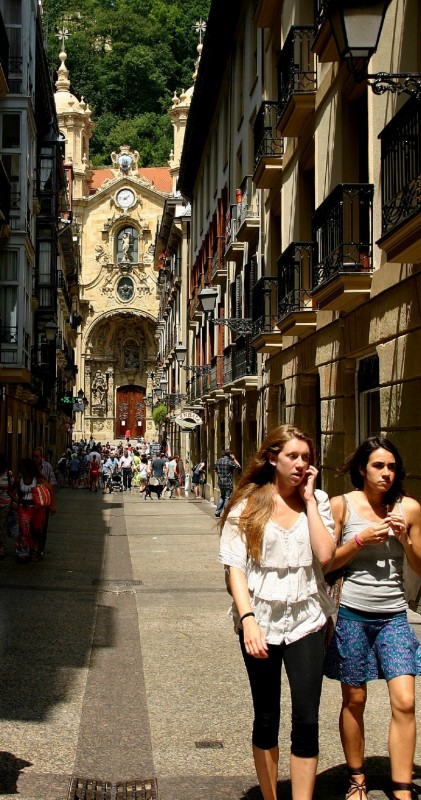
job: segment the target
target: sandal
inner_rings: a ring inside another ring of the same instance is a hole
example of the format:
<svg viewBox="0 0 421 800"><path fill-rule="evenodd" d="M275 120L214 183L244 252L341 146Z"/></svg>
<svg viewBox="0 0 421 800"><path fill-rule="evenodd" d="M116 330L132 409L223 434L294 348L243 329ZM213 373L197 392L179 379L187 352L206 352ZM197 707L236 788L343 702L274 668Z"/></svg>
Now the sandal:
<svg viewBox="0 0 421 800"><path fill-rule="evenodd" d="M360 769L352 769L348 768L349 777L350 783L348 790L346 794L345 800L355 796L355 800L364 800L363 794L367 796L367 788L365 780L365 774L362 768ZM364 780L360 783L355 780L355 776L363 776Z"/></svg>
<svg viewBox="0 0 421 800"><path fill-rule="evenodd" d="M394 793L395 790L401 791L402 790L408 791L411 793L411 797L415 800L418 796L418 787L412 783L408 783L398 782L392 781L392 796L393 800L400 800Z"/></svg>

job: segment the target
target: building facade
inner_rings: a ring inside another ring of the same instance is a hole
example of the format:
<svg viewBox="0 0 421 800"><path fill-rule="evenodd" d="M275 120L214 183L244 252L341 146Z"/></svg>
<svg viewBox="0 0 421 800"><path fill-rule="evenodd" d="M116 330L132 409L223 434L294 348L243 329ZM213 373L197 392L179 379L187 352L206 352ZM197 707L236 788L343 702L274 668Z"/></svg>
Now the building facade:
<svg viewBox="0 0 421 800"><path fill-rule="evenodd" d="M93 127L89 108L83 99L79 100L70 92L70 81L63 51L56 84L55 103L65 155L65 164L70 164L74 174L72 205L81 243L80 300L81 325L77 345L78 386L82 396L81 411L77 413L73 433L75 438L92 436L97 442L123 438L129 429L132 438L143 436L151 437L156 434L151 407L145 404L146 395L150 393L157 369L156 323L159 309L158 274L154 265L155 238L166 199L171 194L172 179L168 167L142 168L138 166L139 154L123 143L117 152L110 154L109 168L91 169L89 161L89 142Z"/></svg>
<svg viewBox="0 0 421 800"><path fill-rule="evenodd" d="M200 64L187 122L178 187L191 204L191 238L187 316L189 329L188 364L196 368L188 388L190 401L201 407L205 425L196 430L194 458L203 458L208 463L208 497L215 497L213 465L223 447L230 446L243 464L260 443L267 430L283 422L292 422L310 431L316 442L323 487L335 494L342 487L334 472L361 439L380 432L391 438L402 452L408 473L407 489L417 496L420 492L420 475L415 456L421 439L417 399L421 378L421 365L417 356L420 333L419 292L421 287L420 101L403 81L375 80L377 73L421 73L419 42L421 10L416 0L384 2L384 18L378 42L368 62L352 60L342 54L329 17L333 2L259 0L226 4L215 0L211 6ZM205 315L202 303L203 290L215 290L215 310ZM360 20L360 39L367 27Z"/></svg>
<svg viewBox="0 0 421 800"><path fill-rule="evenodd" d="M0 80L0 274L0 447L15 470L20 457L30 454L33 446L41 446L53 461L70 440L73 415L71 399L76 374L75 349L78 321L78 279L79 263L78 242L73 230L71 200L72 171L64 167L53 94L41 29L42 5L34 0L0 0L1 75Z"/></svg>

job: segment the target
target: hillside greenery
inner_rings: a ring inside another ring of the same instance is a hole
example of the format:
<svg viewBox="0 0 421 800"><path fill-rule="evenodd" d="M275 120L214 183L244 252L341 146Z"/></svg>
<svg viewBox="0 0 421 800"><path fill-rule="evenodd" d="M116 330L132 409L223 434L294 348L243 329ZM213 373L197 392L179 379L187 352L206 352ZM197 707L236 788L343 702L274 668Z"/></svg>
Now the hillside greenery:
<svg viewBox="0 0 421 800"><path fill-rule="evenodd" d="M43 0L43 26L49 60L53 72L59 65L60 40L57 35L60 30L66 29L69 35L64 44L67 55L66 65L70 72L71 90L79 99L82 95L91 108L95 127L90 147L90 155L94 166L109 165L111 152L124 143L140 153L139 166L166 165L173 142L172 128L168 112L174 92L191 86L197 50L198 34L194 25L202 18L206 20L211 0L83 0Z"/></svg>

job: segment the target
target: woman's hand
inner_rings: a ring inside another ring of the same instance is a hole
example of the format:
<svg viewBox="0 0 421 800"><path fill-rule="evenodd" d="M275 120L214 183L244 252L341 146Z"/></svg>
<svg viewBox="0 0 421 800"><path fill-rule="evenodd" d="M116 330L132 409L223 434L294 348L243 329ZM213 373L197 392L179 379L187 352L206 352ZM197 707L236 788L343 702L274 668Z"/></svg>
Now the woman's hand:
<svg viewBox="0 0 421 800"><path fill-rule="evenodd" d="M263 633L254 617L247 617L243 622L244 643L245 649L248 654L257 658L268 658L268 646L265 640Z"/></svg>
<svg viewBox="0 0 421 800"><path fill-rule="evenodd" d="M374 523L358 534L359 539L363 542L364 545L378 545L386 541L389 536L389 528L393 527L391 521L391 517L387 516L378 523Z"/></svg>
<svg viewBox="0 0 421 800"><path fill-rule="evenodd" d="M299 491L302 498L306 503L310 500L314 498L315 485L318 472L315 466L309 466L305 473L305 476L302 482L299 486Z"/></svg>
<svg viewBox="0 0 421 800"><path fill-rule="evenodd" d="M389 518L391 527L396 538L402 545L408 541L408 526L406 522L401 515L390 514Z"/></svg>

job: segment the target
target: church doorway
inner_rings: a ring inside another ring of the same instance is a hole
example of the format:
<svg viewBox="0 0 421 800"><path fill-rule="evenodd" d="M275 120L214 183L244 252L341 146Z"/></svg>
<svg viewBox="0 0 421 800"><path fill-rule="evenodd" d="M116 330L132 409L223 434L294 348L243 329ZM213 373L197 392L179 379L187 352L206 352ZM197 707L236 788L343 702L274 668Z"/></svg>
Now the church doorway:
<svg viewBox="0 0 421 800"><path fill-rule="evenodd" d="M130 437L134 440L138 437L145 435L146 421L146 407L144 401L146 391L145 387L134 385L128 385L117 388L116 438L124 439L128 429L130 432Z"/></svg>

